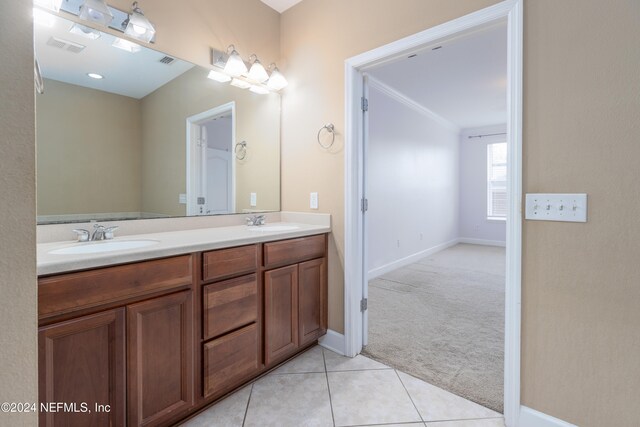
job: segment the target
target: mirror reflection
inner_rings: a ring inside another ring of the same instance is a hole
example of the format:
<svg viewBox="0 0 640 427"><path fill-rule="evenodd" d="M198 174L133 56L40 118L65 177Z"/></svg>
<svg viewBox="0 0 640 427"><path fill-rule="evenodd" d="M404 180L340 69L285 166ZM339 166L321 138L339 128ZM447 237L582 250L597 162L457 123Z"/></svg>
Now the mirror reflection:
<svg viewBox="0 0 640 427"><path fill-rule="evenodd" d="M208 79L209 70L51 14L48 25L35 25L36 54L44 79L44 94L38 94L36 100L38 223L148 218L275 211L280 209L280 97L277 93L259 94Z"/></svg>

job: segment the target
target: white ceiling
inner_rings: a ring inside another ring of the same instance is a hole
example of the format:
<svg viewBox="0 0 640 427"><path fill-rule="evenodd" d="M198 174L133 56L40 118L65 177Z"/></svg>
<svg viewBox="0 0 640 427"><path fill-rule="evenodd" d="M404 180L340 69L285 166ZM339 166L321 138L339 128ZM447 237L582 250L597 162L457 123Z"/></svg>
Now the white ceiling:
<svg viewBox="0 0 640 427"><path fill-rule="evenodd" d="M400 60L378 66L368 71L371 76L462 129L505 123L507 116L506 96L507 70L507 22L455 39L441 43L442 48L435 50L430 49L417 52L417 56L410 58L405 57Z"/></svg>
<svg viewBox="0 0 640 427"><path fill-rule="evenodd" d="M280 13L282 13L293 6L302 1L303 0L261 0L261 1Z"/></svg>
<svg viewBox="0 0 640 427"><path fill-rule="evenodd" d="M144 47L137 53L130 53L111 46L116 37L103 33L96 41L68 32L74 23L55 15L52 28L36 24L34 28L36 54L44 77L50 79L140 99L193 67L195 65L177 59L169 65L158 62L166 54ZM46 44L52 36L61 39L87 46L79 53L74 53L55 47ZM88 77L86 73L97 73L106 77L100 81Z"/></svg>

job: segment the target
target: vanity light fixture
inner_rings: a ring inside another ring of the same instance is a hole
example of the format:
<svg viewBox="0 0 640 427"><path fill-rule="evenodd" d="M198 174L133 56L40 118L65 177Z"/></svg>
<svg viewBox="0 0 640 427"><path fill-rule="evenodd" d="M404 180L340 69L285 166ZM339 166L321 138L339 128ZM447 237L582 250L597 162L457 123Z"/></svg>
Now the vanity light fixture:
<svg viewBox="0 0 640 427"><path fill-rule="evenodd" d="M122 24L125 34L133 38L149 43L153 38L156 32L155 27L151 23L144 15L142 11L138 6L138 2L136 0L132 5L132 10L127 19Z"/></svg>
<svg viewBox="0 0 640 427"><path fill-rule="evenodd" d="M246 81L235 78L233 78L230 84L233 86L243 89L246 89L251 87L252 85Z"/></svg>
<svg viewBox="0 0 640 427"><path fill-rule="evenodd" d="M101 33L98 31L89 27L76 23L70 28L69 32L74 34L94 40L101 37Z"/></svg>
<svg viewBox="0 0 640 427"><path fill-rule="evenodd" d="M231 81L231 77L221 72L215 70L211 70L208 75L207 77L215 81L223 83Z"/></svg>
<svg viewBox="0 0 640 427"><path fill-rule="evenodd" d="M59 13L63 0L34 0L34 5L36 5Z"/></svg>
<svg viewBox="0 0 640 427"><path fill-rule="evenodd" d="M234 45L230 45L227 50L229 56L224 67L224 71L229 75L235 77L239 76L248 72L247 67L237 51L235 49Z"/></svg>
<svg viewBox="0 0 640 427"><path fill-rule="evenodd" d="M271 75L267 83L267 87L275 91L278 91L286 87L289 84L285 78L274 63L270 67L272 70Z"/></svg>
<svg viewBox="0 0 640 427"><path fill-rule="evenodd" d="M259 61L256 54L252 54L249 58L249 62L252 63L251 67L248 74L249 78L258 82L262 83L268 80L269 76L263 65Z"/></svg>
<svg viewBox="0 0 640 427"><path fill-rule="evenodd" d="M141 50L141 46L127 40L116 38L114 42L112 44L113 47L132 53L136 53L140 51Z"/></svg>
<svg viewBox="0 0 640 427"><path fill-rule="evenodd" d="M51 28L54 26L54 16L42 9L35 7L33 9L33 15L34 23L43 26Z"/></svg>
<svg viewBox="0 0 640 427"><path fill-rule="evenodd" d="M93 79L100 80L104 79L104 76L100 74L94 73L87 73L87 76Z"/></svg>
<svg viewBox="0 0 640 427"><path fill-rule="evenodd" d="M270 93L269 89L266 88L262 86L255 85L251 85L251 86L249 89L251 92L262 95Z"/></svg>
<svg viewBox="0 0 640 427"><path fill-rule="evenodd" d="M101 24L108 27L114 17L104 0L85 0L83 4L80 7L79 18L85 20Z"/></svg>

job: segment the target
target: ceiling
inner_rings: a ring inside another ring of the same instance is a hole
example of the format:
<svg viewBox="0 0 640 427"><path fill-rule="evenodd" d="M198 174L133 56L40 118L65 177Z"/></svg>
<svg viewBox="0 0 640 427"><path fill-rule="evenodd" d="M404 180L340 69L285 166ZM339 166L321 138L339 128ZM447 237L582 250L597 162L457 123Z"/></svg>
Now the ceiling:
<svg viewBox="0 0 640 427"><path fill-rule="evenodd" d="M34 26L36 55L44 77L50 79L139 99L144 97L193 67L194 65L177 59L168 65L158 61L167 55L145 47L136 53L130 53L110 46L117 37L101 32L101 37L95 40L68 32L74 23L63 18L52 15L53 26L49 27L37 24ZM78 54L64 48L55 47L47 44L51 37L85 46ZM101 81L88 77L86 73L97 73L105 76Z"/></svg>
<svg viewBox="0 0 640 427"><path fill-rule="evenodd" d="M381 65L367 71L372 77L451 123L461 129L506 123L507 114L507 27L505 22L437 45L417 53L417 56L411 58L405 57L394 62ZM443 46L435 50L431 50L438 46Z"/></svg>
<svg viewBox="0 0 640 427"><path fill-rule="evenodd" d="M302 1L303 0L261 0L261 1L280 13L282 13L293 6Z"/></svg>

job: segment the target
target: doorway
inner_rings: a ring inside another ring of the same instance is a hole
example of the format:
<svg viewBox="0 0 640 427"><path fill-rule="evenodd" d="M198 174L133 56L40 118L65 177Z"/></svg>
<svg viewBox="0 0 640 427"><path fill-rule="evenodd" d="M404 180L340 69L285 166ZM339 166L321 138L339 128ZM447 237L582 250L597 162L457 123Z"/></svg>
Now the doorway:
<svg viewBox="0 0 640 427"><path fill-rule="evenodd" d="M345 70L346 102L345 156L346 182L345 196L346 222L345 273L345 354L351 356L358 354L366 343L367 311L367 276L369 271L365 249L369 246L366 230L368 200L366 183L367 153L365 149L367 138L367 96L364 76L368 70L381 64L392 62L422 49L430 49L447 40L480 30L506 19L508 38L507 65L507 104L506 141L508 148L508 172L506 228L506 265L504 361L504 413L506 426L515 426L520 407L520 293L521 219L520 208L522 187L521 178L522 56L522 2L518 0L509 0L346 60Z"/></svg>
<svg viewBox="0 0 640 427"><path fill-rule="evenodd" d="M187 215L192 216L235 213L235 103L231 102L187 118Z"/></svg>

